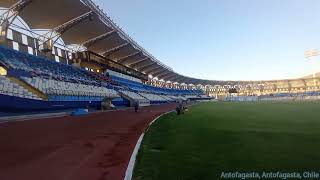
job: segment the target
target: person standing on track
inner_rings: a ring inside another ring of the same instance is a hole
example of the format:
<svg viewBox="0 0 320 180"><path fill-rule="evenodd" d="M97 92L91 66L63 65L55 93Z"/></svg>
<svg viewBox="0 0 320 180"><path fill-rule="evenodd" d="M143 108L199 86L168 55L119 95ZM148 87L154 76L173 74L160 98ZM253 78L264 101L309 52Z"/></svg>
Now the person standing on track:
<svg viewBox="0 0 320 180"><path fill-rule="evenodd" d="M135 112L138 112L139 106L139 102L137 101L135 101L134 106Z"/></svg>
<svg viewBox="0 0 320 180"><path fill-rule="evenodd" d="M183 101L180 100L176 109L177 115L184 114L183 110L184 111Z"/></svg>

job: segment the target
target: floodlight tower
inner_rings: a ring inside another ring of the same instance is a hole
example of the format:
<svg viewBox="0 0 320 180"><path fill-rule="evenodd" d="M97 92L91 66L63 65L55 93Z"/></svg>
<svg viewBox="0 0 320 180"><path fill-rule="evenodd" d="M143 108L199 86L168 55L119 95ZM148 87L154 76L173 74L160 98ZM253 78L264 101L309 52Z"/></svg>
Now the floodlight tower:
<svg viewBox="0 0 320 180"><path fill-rule="evenodd" d="M305 52L305 58L306 58L312 63L313 67L313 82L315 88L316 86L316 79L315 79L317 68L315 63L317 62L316 59L320 54L319 50L317 49L312 49Z"/></svg>

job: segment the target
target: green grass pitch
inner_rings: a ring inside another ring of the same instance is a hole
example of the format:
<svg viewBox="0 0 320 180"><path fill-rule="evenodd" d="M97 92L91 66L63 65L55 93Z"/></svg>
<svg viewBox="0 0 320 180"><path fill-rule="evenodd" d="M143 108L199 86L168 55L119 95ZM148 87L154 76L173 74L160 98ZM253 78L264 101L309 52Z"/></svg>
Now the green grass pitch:
<svg viewBox="0 0 320 180"><path fill-rule="evenodd" d="M201 103L194 106L184 115L178 116L174 113L165 115L153 124L144 138L137 159L134 171L134 180L206 180L219 179L222 172L237 171L242 172L283 171L281 172L304 171L320 171L320 102L218 102L216 103Z"/></svg>

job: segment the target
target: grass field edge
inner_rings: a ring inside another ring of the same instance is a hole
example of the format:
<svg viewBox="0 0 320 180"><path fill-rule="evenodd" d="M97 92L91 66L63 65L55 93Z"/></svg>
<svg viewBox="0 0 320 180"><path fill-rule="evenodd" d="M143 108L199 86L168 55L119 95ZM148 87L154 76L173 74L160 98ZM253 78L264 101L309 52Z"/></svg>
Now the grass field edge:
<svg viewBox="0 0 320 180"><path fill-rule="evenodd" d="M134 168L136 161L137 156L143 140L144 136L149 129L152 125L155 122L163 116L174 112L174 110L173 110L166 112L162 114L157 117L152 121L150 122L148 126L145 130L140 136L131 155L127 168L125 174L124 180L132 180L132 179Z"/></svg>

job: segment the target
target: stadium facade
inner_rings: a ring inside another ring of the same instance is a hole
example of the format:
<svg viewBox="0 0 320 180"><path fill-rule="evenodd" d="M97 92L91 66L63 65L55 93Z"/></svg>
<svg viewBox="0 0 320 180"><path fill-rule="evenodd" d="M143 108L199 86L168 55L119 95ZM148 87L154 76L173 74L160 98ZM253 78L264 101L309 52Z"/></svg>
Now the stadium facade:
<svg viewBox="0 0 320 180"><path fill-rule="evenodd" d="M1 0L0 5L2 13L1 17L0 56L1 89L2 108L13 109L18 103L20 108L27 108L31 102L36 109L43 109L71 107L99 106L103 100L118 106L127 106L138 100L142 105L157 104L183 100L211 99L207 96L222 97L229 95L232 88L237 95L255 96L284 93L302 93L319 91L319 78L307 78L287 80L259 81L225 81L203 80L185 76L178 73L158 60L138 44L119 27L95 4L90 0Z"/></svg>

